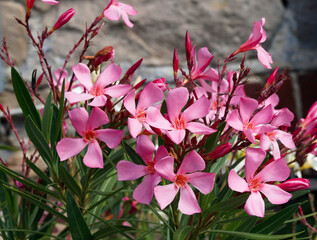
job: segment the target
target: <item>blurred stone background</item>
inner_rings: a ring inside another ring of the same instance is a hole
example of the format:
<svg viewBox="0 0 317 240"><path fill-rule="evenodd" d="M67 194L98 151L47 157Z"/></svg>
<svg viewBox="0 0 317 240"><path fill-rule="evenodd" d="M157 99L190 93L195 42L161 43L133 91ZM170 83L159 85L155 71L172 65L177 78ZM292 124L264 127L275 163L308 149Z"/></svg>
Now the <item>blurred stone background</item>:
<svg viewBox="0 0 317 240"><path fill-rule="evenodd" d="M283 86L280 92L280 107L288 106L295 114L297 119L304 117L312 103L316 101L317 77L317 1L313 0L300 1L296 0L270 0L262 1L240 0L132 0L121 1L133 5L139 14L129 18L136 25L131 29L126 26L122 20L113 22L106 19L100 35L95 38L88 53L92 55L109 44L114 47L116 52L115 61L121 64L122 68L126 69L139 59L144 58L142 66L137 73L150 80L164 76L168 81L172 79L172 65L173 49L177 48L181 62L185 63L184 46L184 35L188 29L193 44L197 44L197 49L206 45L214 56L212 65L216 65L218 59L235 50L247 40L252 30L254 21L259 21L262 16L266 18L265 29L268 35L267 40L262 46L272 55L274 63L272 67L280 66L280 71L287 69L292 79ZM82 34L85 28L85 24L89 25L97 15L101 14L103 9L107 6L109 0L60 0L59 5L51 6L37 0L32 10L31 26L35 34L45 27L51 28L61 14L70 8L74 8L76 13L69 23L51 35L44 47L54 71L61 67L67 54ZM33 69L40 69L37 56L23 28L18 25L13 16L24 20L25 12L25 0L0 0L0 35L5 36L9 45L9 50L17 68L25 79L30 79ZM271 71L264 68L257 59L256 52L252 51L247 53L248 59L246 63L252 67L252 73L246 90L249 96L256 96L265 82ZM9 78L9 69L0 62L0 81L5 84L0 85L0 103L5 106L18 107L13 93ZM79 54L75 52L72 57L68 67L75 65ZM232 65L233 69L239 65Z"/></svg>

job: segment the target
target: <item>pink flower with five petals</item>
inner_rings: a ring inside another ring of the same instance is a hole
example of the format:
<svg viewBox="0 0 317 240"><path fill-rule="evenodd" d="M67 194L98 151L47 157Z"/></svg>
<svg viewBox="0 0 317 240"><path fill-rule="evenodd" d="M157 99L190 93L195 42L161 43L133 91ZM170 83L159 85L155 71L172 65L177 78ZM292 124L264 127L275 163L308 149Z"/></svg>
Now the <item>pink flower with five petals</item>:
<svg viewBox="0 0 317 240"><path fill-rule="evenodd" d="M176 174L174 172L174 160L171 156L163 159L155 165L155 169L162 177L173 183L167 185L155 187L154 191L155 197L160 206L162 210L173 201L175 197L180 189L180 199L178 205L178 209L184 214L190 215L201 212L198 202L194 193L192 189L188 183L190 183L202 193L207 194L211 192L214 185L215 175L214 173L198 172L199 171L203 171L205 168L205 162L199 154L194 151L192 151L184 158L181 165Z"/></svg>
<svg viewBox="0 0 317 240"><path fill-rule="evenodd" d="M161 180L160 176L155 169L155 165L160 161L166 157L170 157L165 147L161 145L157 150L155 156L152 158L155 151L155 147L149 137L145 135L140 135L137 140L136 151L141 157L146 165L138 165L129 161L123 160L117 163L118 181L128 181L135 180L143 176L145 176L141 184L137 186L133 193L133 198L137 201L149 205L153 197L154 187L156 187Z"/></svg>
<svg viewBox="0 0 317 240"><path fill-rule="evenodd" d="M119 84L108 87L107 86L117 81L120 77L122 73L120 66L117 66L112 62L99 76L95 83L92 82L91 75L89 68L83 63L80 63L71 68L78 80L84 87L89 93L84 93L66 92L65 96L71 104L74 104L83 101L92 99L94 100L88 104L91 106L104 106L107 101L107 97L104 95L109 95L110 97L117 98L123 96L128 93L131 88L130 85L123 84Z"/></svg>
<svg viewBox="0 0 317 240"><path fill-rule="evenodd" d="M78 154L88 145L88 150L84 157L83 161L85 165L91 168L103 168L103 160L102 151L97 140L98 139L106 143L107 146L112 149L118 146L121 141L123 134L123 130L107 129L102 129L94 130L109 122L108 116L105 112L98 108L95 108L94 107L89 117L87 111L83 108L77 108L69 111L69 117L72 123L78 134L83 138L64 138L59 141L56 147L56 149L61 161L63 161Z"/></svg>
<svg viewBox="0 0 317 240"><path fill-rule="evenodd" d="M290 174L290 170L284 158L281 158L272 162L268 164L258 173L255 173L265 158L266 154L262 149L251 148L247 148L246 153L245 168L245 172L246 180L242 178L232 169L229 174L228 181L229 188L233 190L241 193L246 192L251 192L251 194L247 200L244 209L248 214L260 217L264 217L265 211L265 205L261 193L265 195L272 204L283 204L287 202L293 195L283 190L279 187L275 185L269 184L267 182L283 181L287 179Z"/></svg>

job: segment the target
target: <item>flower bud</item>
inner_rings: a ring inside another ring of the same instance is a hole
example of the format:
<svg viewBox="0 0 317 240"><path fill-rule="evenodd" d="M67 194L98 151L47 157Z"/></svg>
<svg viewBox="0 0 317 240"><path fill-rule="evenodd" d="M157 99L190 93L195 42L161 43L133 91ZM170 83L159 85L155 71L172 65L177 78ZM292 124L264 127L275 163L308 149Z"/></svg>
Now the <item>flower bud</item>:
<svg viewBox="0 0 317 240"><path fill-rule="evenodd" d="M0 109L5 115L6 113L6 112L2 104L0 102Z"/></svg>
<svg viewBox="0 0 317 240"><path fill-rule="evenodd" d="M75 13L75 10L72 8L68 10L61 15L55 24L53 28L50 32L50 33L58 29L68 22L72 18Z"/></svg>
<svg viewBox="0 0 317 240"><path fill-rule="evenodd" d="M178 78L177 77L177 74L179 66L179 60L178 56L177 51L178 50L174 49L173 62L173 71L174 79Z"/></svg>
<svg viewBox="0 0 317 240"><path fill-rule="evenodd" d="M219 146L213 151L209 154L210 161L211 160L212 160L220 158L224 156L230 152L232 146L231 143L226 143L224 144Z"/></svg>
<svg viewBox="0 0 317 240"><path fill-rule="evenodd" d="M186 31L185 42L186 57L188 64L191 60L191 42L190 37L188 31Z"/></svg>
<svg viewBox="0 0 317 240"><path fill-rule="evenodd" d="M30 12L34 4L35 0L27 0L26 3L27 11L27 15L30 15Z"/></svg>
<svg viewBox="0 0 317 240"><path fill-rule="evenodd" d="M299 190L303 190L310 187L310 184L308 179L300 178L293 178L295 179L290 179L284 182L277 185L279 187L284 190L288 192L298 191Z"/></svg>
<svg viewBox="0 0 317 240"><path fill-rule="evenodd" d="M270 86L274 84L276 80L276 76L279 69L279 66L275 68L275 69L271 74L267 80L266 84L265 85L265 89L266 89Z"/></svg>
<svg viewBox="0 0 317 240"><path fill-rule="evenodd" d="M163 91L163 92L167 90L168 88L168 83L166 83L166 79L164 78L158 78L160 79L156 79L151 82L153 83Z"/></svg>

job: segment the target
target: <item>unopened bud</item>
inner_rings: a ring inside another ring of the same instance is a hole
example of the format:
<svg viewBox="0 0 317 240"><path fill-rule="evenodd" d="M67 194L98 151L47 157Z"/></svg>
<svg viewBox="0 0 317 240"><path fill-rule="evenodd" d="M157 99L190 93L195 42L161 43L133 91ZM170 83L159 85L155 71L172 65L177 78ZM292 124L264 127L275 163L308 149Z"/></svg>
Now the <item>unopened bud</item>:
<svg viewBox="0 0 317 240"><path fill-rule="evenodd" d="M191 60L191 42L190 37L188 31L186 31L185 42L185 47L187 62L190 62Z"/></svg>
<svg viewBox="0 0 317 240"><path fill-rule="evenodd" d="M209 154L210 161L211 160L212 160L220 158L224 156L230 152L232 146L231 143L226 143L224 144L219 146L213 151Z"/></svg>
<svg viewBox="0 0 317 240"><path fill-rule="evenodd" d="M27 14L28 15L30 15L30 12L34 4L35 0L26 0Z"/></svg>
<svg viewBox="0 0 317 240"><path fill-rule="evenodd" d="M177 74L179 66L179 60L178 56L177 51L178 50L174 49L173 62L173 71L174 79L177 79Z"/></svg>
<svg viewBox="0 0 317 240"><path fill-rule="evenodd" d="M266 89L273 84L274 84L278 70L279 70L279 66L275 68L275 69L271 74L267 80L266 84L265 85L265 89Z"/></svg>
<svg viewBox="0 0 317 240"><path fill-rule="evenodd" d="M166 79L164 78L158 78L160 79L156 79L151 82L153 83L163 91L163 92L167 90L168 88L168 83L166 83Z"/></svg>
<svg viewBox="0 0 317 240"><path fill-rule="evenodd" d="M288 192L290 192L307 189L308 188L310 187L310 184L308 179L300 178L293 178L295 179L290 179L284 182L277 185L279 187L284 190Z"/></svg>
<svg viewBox="0 0 317 240"><path fill-rule="evenodd" d="M75 10L72 8L68 10L61 15L55 24L53 28L50 32L51 33L56 30L58 29L68 22L72 18L75 13Z"/></svg>
<svg viewBox="0 0 317 240"><path fill-rule="evenodd" d="M6 112L2 104L0 102L0 109L5 115L6 113Z"/></svg>
<svg viewBox="0 0 317 240"><path fill-rule="evenodd" d="M127 70L126 75L129 76L133 74L134 74L134 73L141 64L143 60L143 58L142 58L139 60L134 64Z"/></svg>

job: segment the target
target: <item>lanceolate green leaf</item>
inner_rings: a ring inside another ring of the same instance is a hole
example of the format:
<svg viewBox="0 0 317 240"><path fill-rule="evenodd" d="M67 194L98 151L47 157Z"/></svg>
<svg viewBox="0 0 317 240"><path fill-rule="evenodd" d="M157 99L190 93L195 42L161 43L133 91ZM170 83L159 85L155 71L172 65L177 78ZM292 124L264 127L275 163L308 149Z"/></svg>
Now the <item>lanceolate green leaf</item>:
<svg viewBox="0 0 317 240"><path fill-rule="evenodd" d="M130 145L123 141L122 140L122 145L125 151L128 156L134 163L139 164L144 164L144 161L142 159L135 151Z"/></svg>
<svg viewBox="0 0 317 240"><path fill-rule="evenodd" d="M188 235L194 228L195 227L191 226L187 225L188 226L184 226L180 228L176 231L175 232L173 236L173 240L182 240L186 239Z"/></svg>
<svg viewBox="0 0 317 240"><path fill-rule="evenodd" d="M11 74L12 82L16 98L23 112L26 117L30 115L34 122L38 128L41 128L41 121L39 113L36 108L34 104L31 96L23 80L20 75L16 70L16 69L12 67L11 70Z"/></svg>
<svg viewBox="0 0 317 240"><path fill-rule="evenodd" d="M263 234L249 233L233 231L217 230L210 230L207 232L210 232L228 235L239 237L243 239L247 239L266 240L276 240L289 239L297 235L301 233L298 233L291 234L275 235L269 235Z"/></svg>
<svg viewBox="0 0 317 240"><path fill-rule="evenodd" d="M50 136L51 126L53 111L51 104L52 98L52 92L50 92L48 96L44 107L42 119L42 132L47 142L49 143Z"/></svg>
<svg viewBox="0 0 317 240"><path fill-rule="evenodd" d="M40 178L43 180L44 184L52 184L52 182L50 178L40 169L32 162L28 159L26 159L26 161L28 165L38 176Z"/></svg>
<svg viewBox="0 0 317 240"><path fill-rule="evenodd" d="M28 116L25 121L25 128L28 135L30 139L34 145L37 149L41 156L48 166L50 166L51 165L52 157L48 143L47 143L45 138L42 133L31 118L31 117Z"/></svg>
<svg viewBox="0 0 317 240"><path fill-rule="evenodd" d="M71 235L73 240L88 240L93 239L93 238L83 217L73 197L70 192L67 192L67 202L66 200L67 205L66 207L68 218L69 227Z"/></svg>
<svg viewBox="0 0 317 240"><path fill-rule="evenodd" d="M62 179L64 183L70 191L79 197L81 196L81 190L79 186L74 179L70 174L61 163L59 166L59 170L60 176Z"/></svg>

